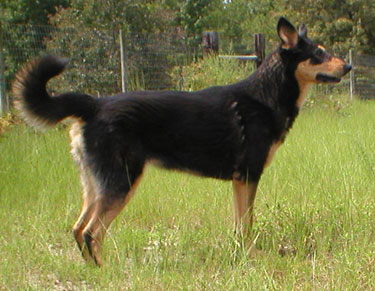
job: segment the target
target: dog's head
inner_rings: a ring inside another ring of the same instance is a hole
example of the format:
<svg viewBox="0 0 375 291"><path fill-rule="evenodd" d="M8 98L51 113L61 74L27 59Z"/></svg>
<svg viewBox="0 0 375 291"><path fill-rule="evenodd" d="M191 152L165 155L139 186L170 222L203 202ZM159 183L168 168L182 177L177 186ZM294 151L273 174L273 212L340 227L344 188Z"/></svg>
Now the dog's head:
<svg viewBox="0 0 375 291"><path fill-rule="evenodd" d="M307 37L307 29L304 24L300 25L298 33L294 26L285 18L280 18L277 27L278 34L281 40L280 51L280 55L288 59L287 62L295 68L295 76L298 82L309 83L339 83L342 77L351 70L352 66L343 60L328 53L323 46L321 46L315 43Z"/></svg>

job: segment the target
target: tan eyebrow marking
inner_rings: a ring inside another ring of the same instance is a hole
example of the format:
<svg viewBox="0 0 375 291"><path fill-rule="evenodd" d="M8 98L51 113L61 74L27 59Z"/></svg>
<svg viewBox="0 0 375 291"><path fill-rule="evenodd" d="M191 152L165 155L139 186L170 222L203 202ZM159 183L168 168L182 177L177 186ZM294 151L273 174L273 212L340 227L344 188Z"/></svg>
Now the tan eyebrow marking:
<svg viewBox="0 0 375 291"><path fill-rule="evenodd" d="M326 51L326 48L324 46L320 45L318 45L318 48L323 49L321 50Z"/></svg>

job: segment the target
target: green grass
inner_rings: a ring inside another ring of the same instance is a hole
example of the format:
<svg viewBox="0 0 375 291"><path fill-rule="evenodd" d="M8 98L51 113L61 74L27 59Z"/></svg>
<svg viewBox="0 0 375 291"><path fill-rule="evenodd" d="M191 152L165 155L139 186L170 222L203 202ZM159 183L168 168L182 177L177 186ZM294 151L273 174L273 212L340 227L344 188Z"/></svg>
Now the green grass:
<svg viewBox="0 0 375 291"><path fill-rule="evenodd" d="M84 263L75 244L70 228L79 214L81 203L80 185L76 168L69 154L68 130L62 127L41 133L21 125L15 126L0 137L0 224L0 290L39 290L44 289L73 290L260 290L264 289L307 290L369 290L375 288L375 132L375 102L356 102L338 112L331 109L317 108L304 110L298 118L285 143L276 154L273 162L262 177L255 205L256 218L253 235L256 240L256 254L251 258L233 237L233 223L231 183L149 168L135 197L112 225L104 245L104 267L99 269Z"/></svg>

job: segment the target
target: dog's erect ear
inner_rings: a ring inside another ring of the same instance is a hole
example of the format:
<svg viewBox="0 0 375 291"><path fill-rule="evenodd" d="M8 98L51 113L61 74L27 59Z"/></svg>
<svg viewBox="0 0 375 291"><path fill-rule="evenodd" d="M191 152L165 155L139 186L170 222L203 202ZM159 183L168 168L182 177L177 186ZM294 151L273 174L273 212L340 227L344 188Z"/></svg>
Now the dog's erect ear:
<svg viewBox="0 0 375 291"><path fill-rule="evenodd" d="M303 37L307 37L307 28L305 24L303 23L302 23L299 28L299 36Z"/></svg>
<svg viewBox="0 0 375 291"><path fill-rule="evenodd" d="M297 31L293 25L285 18L281 17L278 22L277 28L278 34L282 42L282 48L286 49L290 49L296 47L298 43L298 35Z"/></svg>

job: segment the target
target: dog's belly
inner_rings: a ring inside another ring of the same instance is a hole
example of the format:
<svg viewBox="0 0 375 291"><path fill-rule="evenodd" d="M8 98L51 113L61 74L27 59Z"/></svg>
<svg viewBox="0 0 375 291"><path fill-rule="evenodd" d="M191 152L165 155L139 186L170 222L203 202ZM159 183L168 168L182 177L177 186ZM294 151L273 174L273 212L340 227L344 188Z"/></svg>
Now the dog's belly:
<svg viewBox="0 0 375 291"><path fill-rule="evenodd" d="M171 143L168 147L162 148L149 148L147 155L149 161L158 166L168 169L178 170L202 176L223 179L232 179L235 169L237 153L234 147L230 145L213 146L207 145L199 145L191 143L186 143L185 145L175 144Z"/></svg>
<svg viewBox="0 0 375 291"><path fill-rule="evenodd" d="M217 164L211 161L207 163L203 162L198 165L194 165L191 163L186 163L186 164L179 162L173 161L171 158L165 159L151 160L151 164L167 169L174 170L182 171L188 173L200 176L209 177L219 179L228 180L232 180L234 171L233 165L227 164L229 165Z"/></svg>

